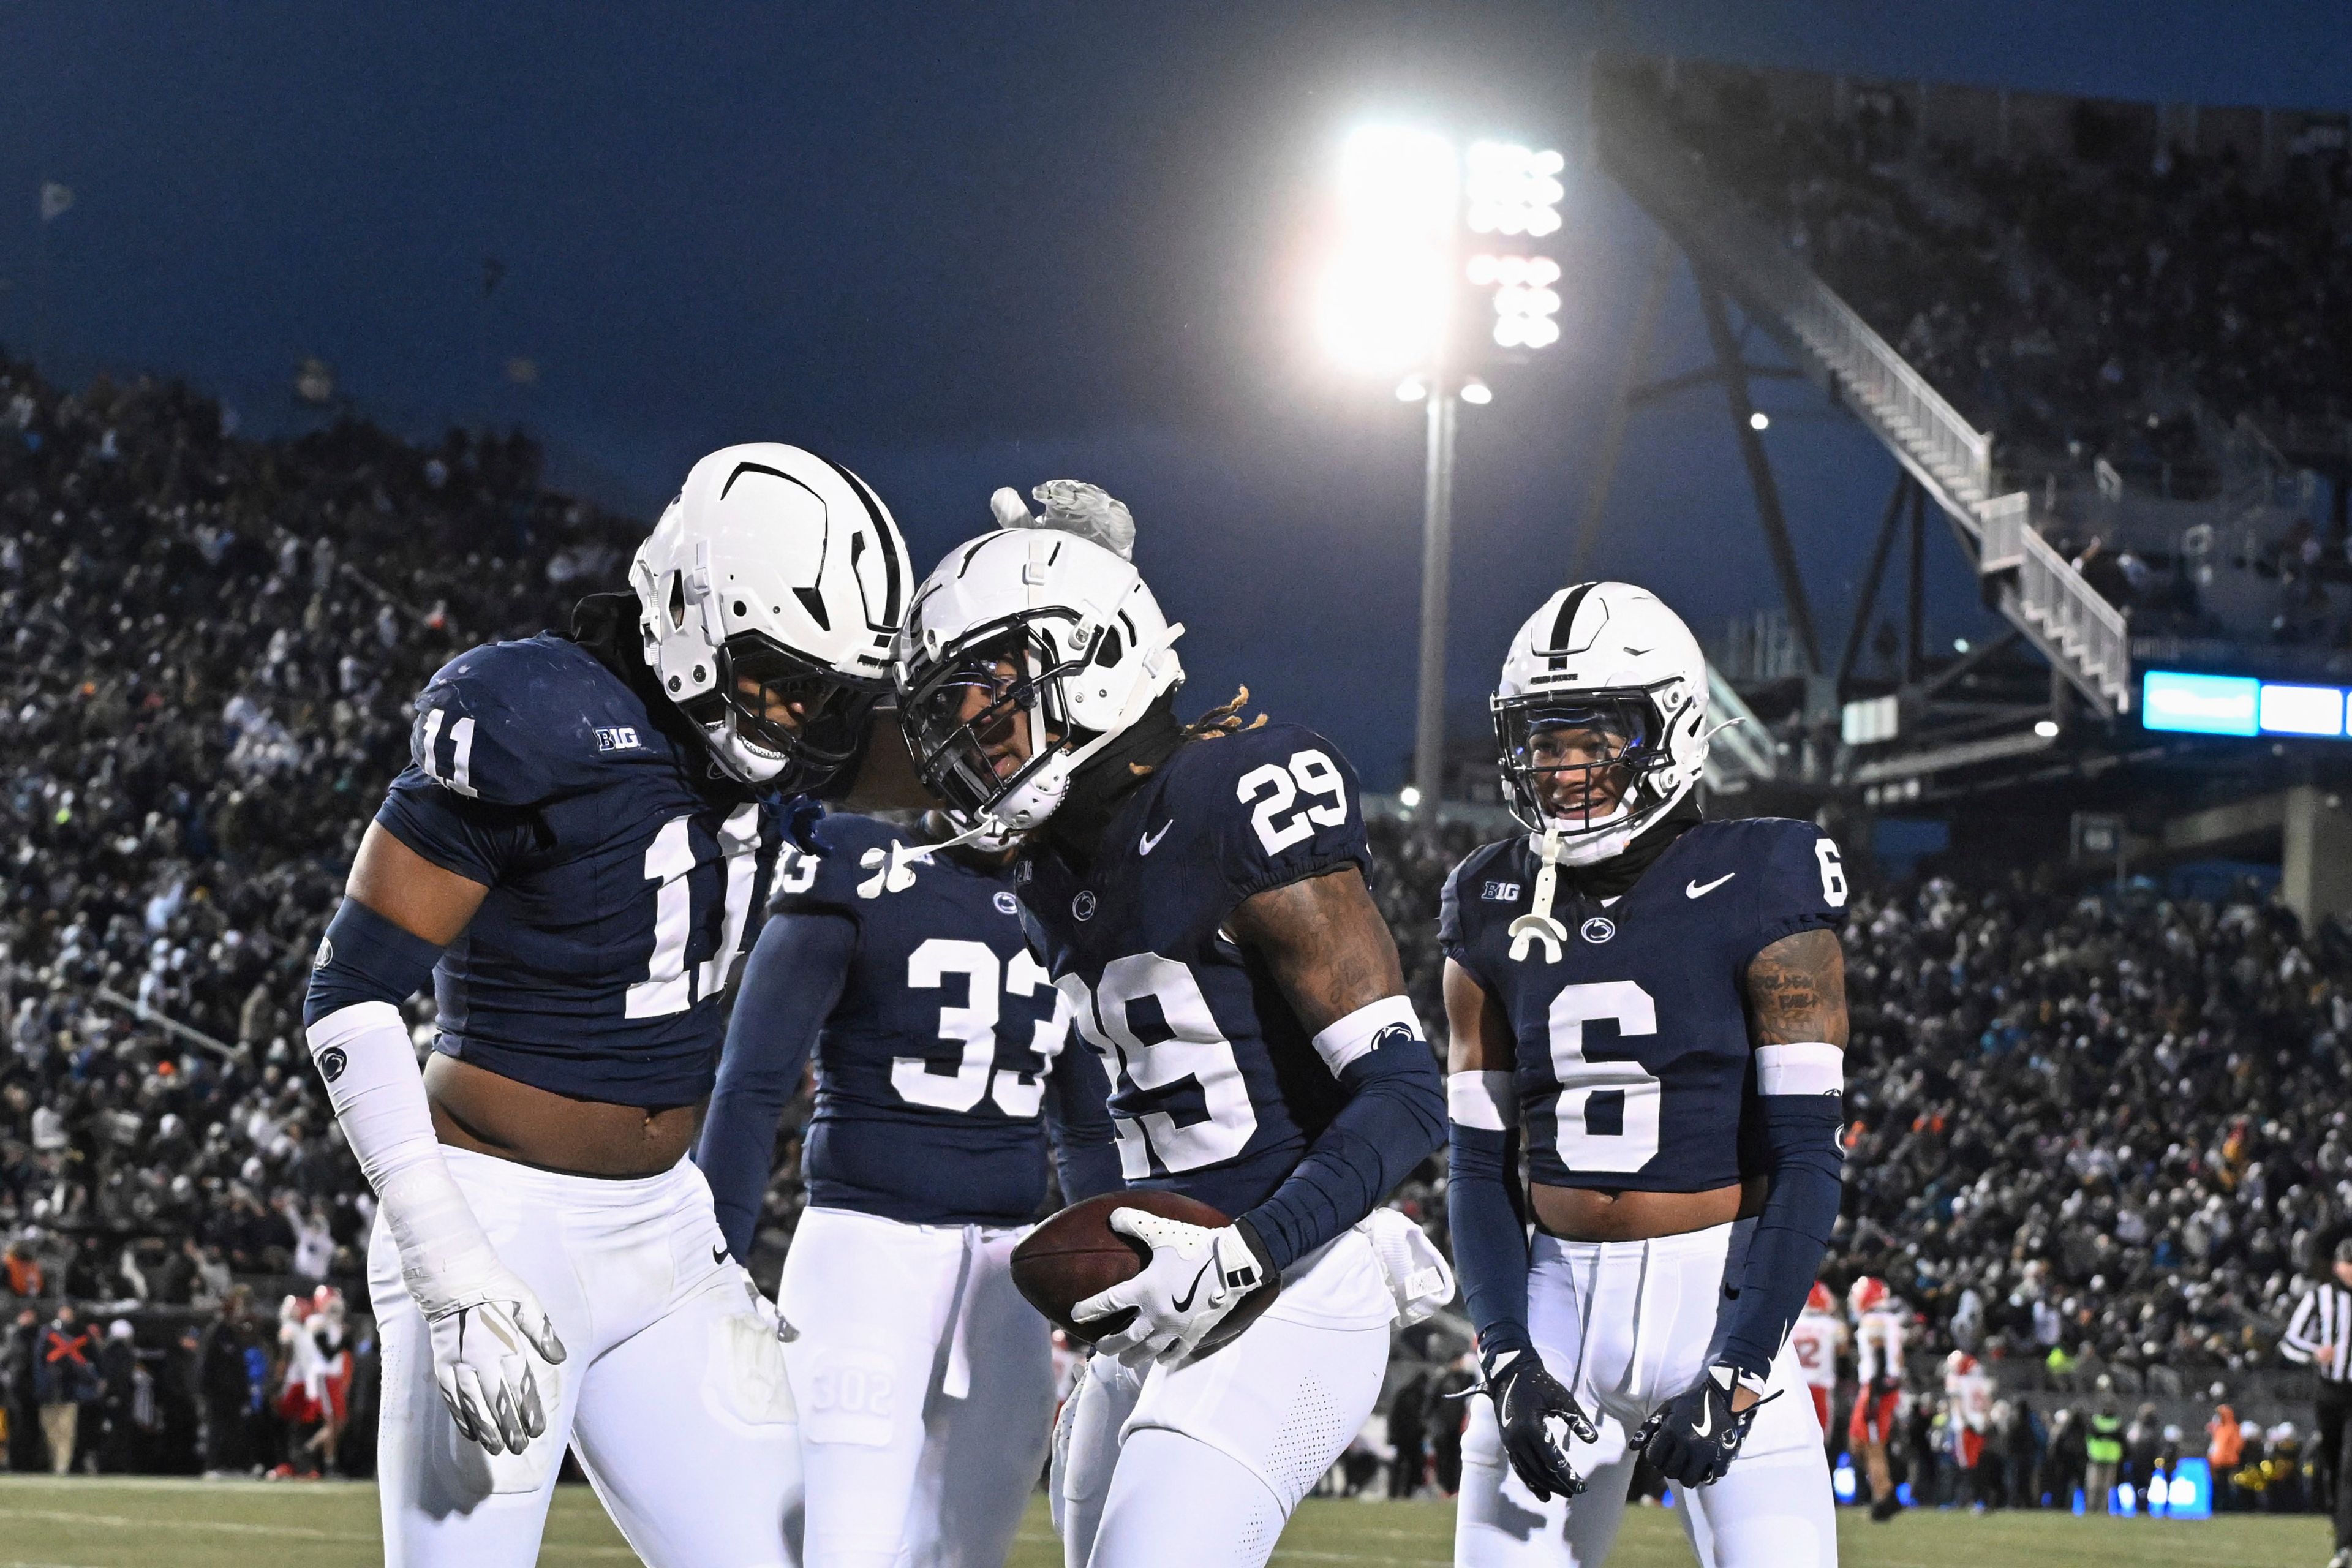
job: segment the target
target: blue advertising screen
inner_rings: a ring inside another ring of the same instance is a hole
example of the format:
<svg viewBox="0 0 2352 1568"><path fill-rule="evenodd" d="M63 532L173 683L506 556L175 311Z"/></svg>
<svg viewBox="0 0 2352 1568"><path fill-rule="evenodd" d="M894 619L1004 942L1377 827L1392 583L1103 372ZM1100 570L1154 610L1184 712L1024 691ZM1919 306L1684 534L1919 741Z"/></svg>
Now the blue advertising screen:
<svg viewBox="0 0 2352 1568"><path fill-rule="evenodd" d="M2244 737L2269 736L2330 739L2347 739L2347 689L2343 687L2263 681L2256 678L2152 669L2143 672L2141 721L2150 731Z"/></svg>

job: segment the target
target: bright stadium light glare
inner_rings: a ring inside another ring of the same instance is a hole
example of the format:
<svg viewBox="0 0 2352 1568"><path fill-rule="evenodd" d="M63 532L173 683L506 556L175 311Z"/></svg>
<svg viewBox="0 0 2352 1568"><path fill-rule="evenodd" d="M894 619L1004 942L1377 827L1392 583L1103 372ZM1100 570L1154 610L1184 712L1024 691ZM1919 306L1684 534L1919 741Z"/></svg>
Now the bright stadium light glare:
<svg viewBox="0 0 2352 1568"><path fill-rule="evenodd" d="M1517 255L1507 255L1499 258L1495 270L1496 280L1507 287L1515 288L1529 281L1529 263L1527 258Z"/></svg>
<svg viewBox="0 0 2352 1568"><path fill-rule="evenodd" d="M1541 287L1548 287L1559 281L1562 274L1559 265L1549 257L1537 256L1528 258L1527 278L1529 283Z"/></svg>
<svg viewBox="0 0 2352 1568"><path fill-rule="evenodd" d="M1344 364L1370 372L1400 372L1431 363L1443 343L1454 282L1453 246L1459 205L1458 162L1452 143L1435 133L1402 127L1366 127L1350 137L1343 149L1339 184L1341 234L1323 277L1317 311L1318 331L1327 350Z"/></svg>
<svg viewBox="0 0 2352 1568"><path fill-rule="evenodd" d="M1496 345L1508 348L1527 345L1529 322L1524 316L1514 314L1504 314L1497 320L1493 335Z"/></svg>
<svg viewBox="0 0 2352 1568"><path fill-rule="evenodd" d="M1557 322L1548 318L1537 318L1528 322L1524 333L1526 346L1532 348L1546 348L1558 341L1560 335L1560 330Z"/></svg>
<svg viewBox="0 0 2352 1568"><path fill-rule="evenodd" d="M1400 382L1395 391L1396 398L1402 402L1411 403L1423 401L1428 396L1428 385L1421 376L1410 376Z"/></svg>
<svg viewBox="0 0 2352 1568"><path fill-rule="evenodd" d="M1460 390L1460 396L1464 402L1475 405L1485 405L1493 402L1493 393L1490 387L1479 378L1471 377L1465 382Z"/></svg>
<svg viewBox="0 0 2352 1568"><path fill-rule="evenodd" d="M2036 721L2033 727L2033 733L2038 737L2043 739L2054 739L2060 734L2060 725L2053 720L2046 718Z"/></svg>
<svg viewBox="0 0 2352 1568"><path fill-rule="evenodd" d="M1770 422L1768 415L1762 410L1751 411L1748 420L1749 427L1755 431L1761 432L1769 428Z"/></svg>
<svg viewBox="0 0 2352 1568"><path fill-rule="evenodd" d="M1505 259L1490 253L1480 253L1472 257L1466 265L1465 273L1468 281L1475 287L1490 287L1498 280Z"/></svg>
<svg viewBox="0 0 2352 1568"><path fill-rule="evenodd" d="M1556 176L1565 170L1565 156L1557 150L1545 150L1534 153L1530 162L1530 168L1538 174L1547 176Z"/></svg>

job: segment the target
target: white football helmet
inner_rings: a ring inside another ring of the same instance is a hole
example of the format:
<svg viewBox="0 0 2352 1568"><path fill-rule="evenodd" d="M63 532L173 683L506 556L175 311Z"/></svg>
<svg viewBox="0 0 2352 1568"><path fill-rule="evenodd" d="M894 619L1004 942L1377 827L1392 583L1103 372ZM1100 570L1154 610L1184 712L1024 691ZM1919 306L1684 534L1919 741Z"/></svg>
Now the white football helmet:
<svg viewBox="0 0 2352 1568"><path fill-rule="evenodd" d="M957 813L1016 834L1038 826L1060 805L1078 768L1184 678L1173 644L1184 629L1169 622L1134 566L1101 543L1048 529L1012 529L988 533L951 551L915 592L895 660L902 728L924 785ZM1016 764L999 761L1016 713L1026 713L1031 755ZM976 693L985 701L967 714Z"/></svg>
<svg viewBox="0 0 2352 1568"><path fill-rule="evenodd" d="M870 487L848 469L805 450L774 442L725 447L700 459L633 559L629 578L639 603L645 658L670 699L700 729L720 767L744 783L800 791L815 787L857 755L871 707L888 689L889 649L912 577L911 562L892 519ZM791 726L769 717L779 703L799 715Z"/></svg>
<svg viewBox="0 0 2352 1568"><path fill-rule="evenodd" d="M1506 788L1515 815L1536 837L1559 829L1560 862L1586 866L1612 858L1687 795L1702 775L1710 734L1705 725L1708 691L1706 658L1685 625L1651 593L1629 584L1584 583L1553 595L1514 635L1491 705ZM1623 768L1629 775L1622 798L1601 816L1586 811L1564 816L1547 804L1538 782L1553 777L1555 796L1580 793L1575 787L1607 768ZM1572 731L1609 737L1612 749L1590 760L1565 762L1546 753L1545 739Z"/></svg>

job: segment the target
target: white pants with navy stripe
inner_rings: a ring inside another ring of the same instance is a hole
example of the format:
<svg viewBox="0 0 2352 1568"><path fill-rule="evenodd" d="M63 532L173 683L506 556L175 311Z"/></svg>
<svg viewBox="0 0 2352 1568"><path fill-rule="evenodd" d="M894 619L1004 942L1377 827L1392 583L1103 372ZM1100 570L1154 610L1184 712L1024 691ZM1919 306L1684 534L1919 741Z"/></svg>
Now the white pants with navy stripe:
<svg viewBox="0 0 2352 1568"><path fill-rule="evenodd" d="M1571 1459L1589 1489L1571 1503L1538 1501L1507 1467L1489 1398L1475 1397L1466 1438L1454 1551L1457 1568L1591 1568L1605 1562L1619 1529L1636 1456L1625 1443L1656 1406L1695 1384L1719 1351L1725 1280L1738 1273L1753 1221L1743 1221L1648 1241L1588 1243L1534 1237L1529 1281L1529 1330L1549 1370L1572 1392L1601 1430L1597 1445L1571 1441ZM1785 1344L1771 1369L1765 1404L1725 1478L1708 1487L1675 1489L1676 1510L1702 1568L1834 1568L1837 1559L1833 1502L1822 1432L1792 1352Z"/></svg>
<svg viewBox="0 0 2352 1568"><path fill-rule="evenodd" d="M806 1568L1002 1568L1044 1466L1053 1420L1055 1390L1048 1325L1013 1287L1009 1258L1027 1227L918 1226L835 1208L809 1208L796 1229L780 1286L779 1307L798 1335L783 1350L800 1411L805 1498L803 1552Z"/></svg>
<svg viewBox="0 0 2352 1568"><path fill-rule="evenodd" d="M651 1568L775 1568L793 1563L788 1513L799 1490L797 1433L780 1343L759 1310L748 1274L728 1258L706 1181L690 1161L647 1179L606 1180L550 1173L471 1152L444 1149L450 1171L501 1260L535 1292L568 1352L561 1366L538 1368L549 1428L520 1455L492 1456L458 1436L436 1389L425 1323L402 1282L397 1251L381 1217L369 1246L370 1289L381 1334L383 1385L378 1483L387 1568L524 1568L537 1561L545 1518L567 1439L628 1543Z"/></svg>
<svg viewBox="0 0 2352 1568"><path fill-rule="evenodd" d="M1360 1430L1381 1392L1397 1305L1366 1233L1352 1230L1286 1272L1283 1293L1265 1315L1224 1348L1179 1365L1156 1364L1138 1374L1107 1355L1093 1357L1072 1414L1067 1450L1056 1454L1053 1483L1066 1568L1258 1568L1266 1562L1290 1513Z"/></svg>

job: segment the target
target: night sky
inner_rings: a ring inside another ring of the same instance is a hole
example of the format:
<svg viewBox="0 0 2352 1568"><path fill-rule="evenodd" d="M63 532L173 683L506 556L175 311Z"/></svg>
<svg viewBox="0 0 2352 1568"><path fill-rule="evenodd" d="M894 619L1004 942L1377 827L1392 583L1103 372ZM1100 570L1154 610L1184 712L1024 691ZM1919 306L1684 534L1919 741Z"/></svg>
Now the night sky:
<svg viewBox="0 0 2352 1568"><path fill-rule="evenodd" d="M1327 730L1378 788L1398 784L1410 743L1421 489L1420 410L1330 368L1307 332L1305 276L1337 147L1350 126L1378 118L1568 149L1562 344L1496 379L1497 401L1464 413L1451 669L1458 726L1468 731L1509 631L1566 574L1576 516L1654 232L1602 174L1579 166L1584 56L1594 47L2121 97L2352 107L2352 28L2338 0L2201 5L2122 0L1929 4L769 5L189 4L107 6L0 0L0 342L71 381L100 369L179 374L227 400L253 432L301 427L287 388L297 360L324 357L359 412L420 435L448 422L521 422L548 442L557 480L649 517L700 451L765 437L813 446L860 469L898 513L920 566L985 524L989 490L1064 476L1097 479L1132 504L1142 564L1185 638L1192 707L1248 681L1265 708ZM1729 615L1771 602L1770 575L1718 393L1707 388L1635 417L1597 566L1657 588L1708 638ZM1776 418L1767 438L1832 649L1894 463L1800 383L1759 391ZM1664 319L1654 371L1699 363L1705 338L1685 276ZM1934 595L1941 637L1980 628L1966 569L1947 547ZM77 205L46 226L37 213L43 181L72 185ZM511 385L499 368L518 355L538 363L537 385Z"/></svg>

